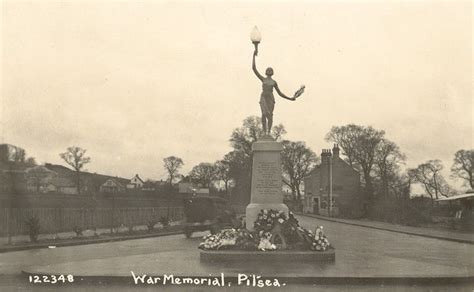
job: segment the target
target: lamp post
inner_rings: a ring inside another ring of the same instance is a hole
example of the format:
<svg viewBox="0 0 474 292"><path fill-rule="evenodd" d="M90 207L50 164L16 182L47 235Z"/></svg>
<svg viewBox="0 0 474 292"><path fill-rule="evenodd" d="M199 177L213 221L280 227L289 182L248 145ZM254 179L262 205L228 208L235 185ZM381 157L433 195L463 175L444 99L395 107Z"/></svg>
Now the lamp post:
<svg viewBox="0 0 474 292"><path fill-rule="evenodd" d="M258 46L261 40L261 35L257 27L258 26L254 26L253 30L251 31L250 38L255 47L256 55L258 55Z"/></svg>

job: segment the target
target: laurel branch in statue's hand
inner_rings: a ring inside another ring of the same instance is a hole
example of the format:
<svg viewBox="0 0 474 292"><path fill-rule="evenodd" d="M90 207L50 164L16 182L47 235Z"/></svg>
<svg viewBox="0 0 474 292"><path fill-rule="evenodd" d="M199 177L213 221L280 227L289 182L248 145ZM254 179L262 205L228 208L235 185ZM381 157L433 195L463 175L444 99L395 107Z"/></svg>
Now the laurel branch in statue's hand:
<svg viewBox="0 0 474 292"><path fill-rule="evenodd" d="M295 100L304 93L305 87L303 84L300 88L300 89L297 90L294 95L293 100Z"/></svg>

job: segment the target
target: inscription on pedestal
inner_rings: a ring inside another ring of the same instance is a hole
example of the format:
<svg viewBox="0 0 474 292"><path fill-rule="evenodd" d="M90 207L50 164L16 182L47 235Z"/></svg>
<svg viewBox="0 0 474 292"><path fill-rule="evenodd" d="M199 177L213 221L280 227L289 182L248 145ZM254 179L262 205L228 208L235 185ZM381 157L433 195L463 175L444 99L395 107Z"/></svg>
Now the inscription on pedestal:
<svg viewBox="0 0 474 292"><path fill-rule="evenodd" d="M278 164L274 162L261 161L256 165L255 170L256 171L255 176L256 179L255 184L255 190L262 196L270 196L279 195L281 192L281 172L280 168Z"/></svg>
<svg viewBox="0 0 474 292"><path fill-rule="evenodd" d="M281 162L280 154L282 150L281 143L271 140L261 140L253 143L252 147L253 153L252 175L251 192L251 201L246 210L246 228L252 230L258 214L263 209L271 209L281 211L288 215L288 207L283 203L282 188L282 181Z"/></svg>

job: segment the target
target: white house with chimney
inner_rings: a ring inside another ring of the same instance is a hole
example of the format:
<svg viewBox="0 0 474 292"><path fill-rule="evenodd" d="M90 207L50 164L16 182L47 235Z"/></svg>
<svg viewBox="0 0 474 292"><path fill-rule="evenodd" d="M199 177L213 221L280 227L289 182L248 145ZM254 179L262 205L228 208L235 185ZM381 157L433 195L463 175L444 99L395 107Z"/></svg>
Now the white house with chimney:
<svg viewBox="0 0 474 292"><path fill-rule="evenodd" d="M130 181L127 185L127 189L141 189L143 187L144 181L140 178L138 174L136 174Z"/></svg>

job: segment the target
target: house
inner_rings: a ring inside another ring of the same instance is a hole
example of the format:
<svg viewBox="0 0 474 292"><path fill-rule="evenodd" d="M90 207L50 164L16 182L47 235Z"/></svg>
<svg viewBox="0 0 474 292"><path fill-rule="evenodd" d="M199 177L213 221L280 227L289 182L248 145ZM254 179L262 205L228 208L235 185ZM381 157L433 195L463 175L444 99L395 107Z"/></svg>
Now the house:
<svg viewBox="0 0 474 292"><path fill-rule="evenodd" d="M30 163L24 162L25 151L21 148L10 144L0 144L0 193L8 193L14 190L15 192L28 193L34 192L39 193L45 193L54 192L73 195L81 193L116 192L122 192L129 188L142 188L144 181L136 174L131 180L123 178L104 175L95 173L83 172L78 173L74 170L62 165L47 163L45 165L33 166ZM80 193L77 188L78 178L80 178Z"/></svg>
<svg viewBox="0 0 474 292"><path fill-rule="evenodd" d="M53 191L57 191L57 188L51 188L51 179L58 176L58 174L44 166L40 165L32 167L26 169L25 174L27 186L27 190L31 192L44 193Z"/></svg>
<svg viewBox="0 0 474 292"><path fill-rule="evenodd" d="M337 144L333 146L332 153L330 149L323 149L321 155L321 164L316 167L308 176L304 178L305 197L303 203L303 212L323 215L328 216L345 216L352 217L359 216L362 211L364 202L360 190L360 173L340 157L340 150ZM331 208L329 208L329 198L332 197ZM332 190L332 196L329 195Z"/></svg>
<svg viewBox="0 0 474 292"><path fill-rule="evenodd" d="M74 195L78 194L75 172L63 166L47 164L43 166L41 165L28 168L25 172L25 175L27 183L27 188L29 192L46 193L55 192L65 194ZM56 171L50 170L55 169Z"/></svg>
<svg viewBox="0 0 474 292"><path fill-rule="evenodd" d="M126 184L127 189L141 189L143 187L144 183L144 181L140 178L138 174L136 174L130 181L127 185Z"/></svg>
<svg viewBox="0 0 474 292"><path fill-rule="evenodd" d="M81 188L81 193L111 192L115 192L116 191L121 192L125 191L126 187L131 180L119 177L114 177L95 173L85 172L80 172ZM46 163L45 166L48 169L57 173L57 177L62 178L61 180L57 179L52 181L52 184L57 183L56 189L61 190L67 193L71 193L70 185L66 180L73 182L77 189L76 182L77 184L77 173L73 170L65 166ZM114 180L114 183L106 183L110 180Z"/></svg>
<svg viewBox="0 0 474 292"><path fill-rule="evenodd" d="M121 193L125 192L126 188L126 187L117 180L112 178L108 178L100 187L100 192L107 193Z"/></svg>
<svg viewBox="0 0 474 292"><path fill-rule="evenodd" d="M77 186L75 182L69 178L61 177L53 177L45 179L45 182L43 186L43 192L55 192L65 194L73 195L77 195L78 193Z"/></svg>

